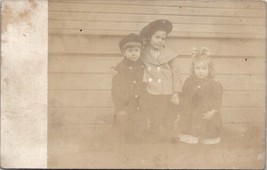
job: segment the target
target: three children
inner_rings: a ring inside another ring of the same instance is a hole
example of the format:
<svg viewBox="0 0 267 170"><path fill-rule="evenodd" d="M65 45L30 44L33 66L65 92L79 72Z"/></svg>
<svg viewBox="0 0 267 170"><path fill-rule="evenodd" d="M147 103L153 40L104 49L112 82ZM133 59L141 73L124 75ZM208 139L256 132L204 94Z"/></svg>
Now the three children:
<svg viewBox="0 0 267 170"><path fill-rule="evenodd" d="M185 142L191 144L197 143L200 141L205 144L215 144L221 142L220 134L222 123L220 112L223 91L221 84L213 79L213 64L210 58L208 49L204 48L194 51L191 73L190 77L186 79L183 87L177 60L177 54L165 46L166 44L167 35L172 31L172 23L167 20L157 20L150 23L141 30L140 35L130 34L123 38L120 43L120 48L125 58L114 68L117 72L112 81L112 98L115 108L114 125L121 130L123 135L136 136L142 134L146 127L148 119L150 123L149 133L159 136L161 127L165 128L166 137L170 139L173 135L173 123L176 119L178 112L180 112L179 127L180 131L179 138L181 142ZM175 106L180 105L180 108Z"/></svg>

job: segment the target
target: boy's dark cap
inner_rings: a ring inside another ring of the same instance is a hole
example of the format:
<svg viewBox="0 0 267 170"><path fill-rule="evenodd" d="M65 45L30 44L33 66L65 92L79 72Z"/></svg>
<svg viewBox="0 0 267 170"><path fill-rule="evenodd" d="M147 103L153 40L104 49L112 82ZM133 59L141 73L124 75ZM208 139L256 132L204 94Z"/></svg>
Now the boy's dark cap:
<svg viewBox="0 0 267 170"><path fill-rule="evenodd" d="M129 34L127 36L123 37L119 44L119 45L121 52L122 52L126 44L130 42L135 42L140 43L141 47L143 44L143 42L141 37L140 36L133 33Z"/></svg>
<svg viewBox="0 0 267 170"><path fill-rule="evenodd" d="M140 36L143 38L149 38L157 31L165 31L168 35L172 30L173 26L171 22L169 20L163 19L158 19L160 20L156 20L150 23L143 28L140 32Z"/></svg>

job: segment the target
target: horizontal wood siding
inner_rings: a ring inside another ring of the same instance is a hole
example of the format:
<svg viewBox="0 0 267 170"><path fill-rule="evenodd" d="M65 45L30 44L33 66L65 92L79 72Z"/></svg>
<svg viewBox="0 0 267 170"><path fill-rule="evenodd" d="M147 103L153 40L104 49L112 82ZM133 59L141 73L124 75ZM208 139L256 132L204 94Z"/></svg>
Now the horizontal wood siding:
<svg viewBox="0 0 267 170"><path fill-rule="evenodd" d="M110 68L118 63L123 57L81 57L59 56L49 57L49 72L73 73L96 73L101 74L106 73L110 73ZM221 57L217 58L214 58L213 61L216 67L215 68L216 74L227 74L231 75L238 74L253 75L251 74L263 75L265 70L264 58L250 58L246 57L238 58L226 58ZM179 58L180 63L179 64L181 73L189 73L191 65L191 57L183 57ZM229 69L225 69L226 65ZM61 63L59 66L59 62Z"/></svg>
<svg viewBox="0 0 267 170"><path fill-rule="evenodd" d="M166 4L166 0L153 0L153 3L151 3L151 0L63 0L65 1L59 0L50 0L50 2L70 3L85 4L100 4L121 5L131 5L152 6L172 6L202 8L214 8L225 9L223 8L230 9L265 9L264 5L266 5L264 3L256 0L230 1L226 0L214 1L202 1L202 2L198 0L179 0L181 1L173 0L167 2Z"/></svg>
<svg viewBox="0 0 267 170"><path fill-rule="evenodd" d="M79 12L86 12L93 13L91 12L102 13L119 13L128 14L139 13L144 14L164 15L162 14L171 15L191 15L195 16L196 15L209 16L211 15L220 17L220 16L243 17L252 17L259 18L257 17L264 18L265 16L265 11L261 9L251 9L247 8L243 9L236 9L230 8L232 9L222 8L211 8L203 6L202 8L199 8L187 6L178 6L180 5L172 6L161 6L163 5L153 6L136 5L124 4L111 4L113 3L108 4L102 3L103 4L91 3L81 3L77 3L74 1L66 3L58 2L53 2L49 4L49 11L56 11ZM190 3L194 3L193 1ZM260 3L263 4L265 3Z"/></svg>
<svg viewBox="0 0 267 170"><path fill-rule="evenodd" d="M170 47L180 55L185 55L190 56L193 47L205 46L209 47L213 56L218 56L235 58L236 57L259 57L264 58L265 54L265 40L261 39L247 39L244 36L243 39L217 38L207 38L203 37L199 38L188 37L186 38L176 37L172 37L168 39L167 45ZM101 57L105 56L109 57L114 55L121 56L118 44L122 36L102 35L75 35L55 34L51 34L49 38L50 42L54 44L49 45L49 50L50 54L55 55L57 54L75 57L80 55L85 56L92 56Z"/></svg>
<svg viewBox="0 0 267 170"><path fill-rule="evenodd" d="M58 72L60 73L51 72L49 75L49 81L52 82L49 87L49 90L111 90L111 82L112 76L107 73L102 74L86 73L68 73ZM216 78L218 81L222 82L224 90L235 91L264 91L265 87L264 75L258 75L252 74L254 75L217 75ZM190 74L182 74L182 80L184 81ZM91 83L96 82L98 83Z"/></svg>
<svg viewBox="0 0 267 170"><path fill-rule="evenodd" d="M264 2L258 1L212 1L198 1L194 0L178 1L170 1L167 3L164 1L140 1L136 0L132 1L108 1L104 0L96 1L70 1L68 0L64 1L52 0L49 4L49 29L51 33L77 34L104 35L124 35L130 32L138 32L144 25L153 20L163 18L171 20L174 24L174 29L170 36L189 37L232 37L241 38L245 37L256 38L263 38L265 21L265 6Z"/></svg>
<svg viewBox="0 0 267 170"><path fill-rule="evenodd" d="M95 134L100 129L109 129L112 122L113 112L113 105L111 99L111 80L110 67L116 65L122 58L119 49L118 44L123 35L133 32L137 33L146 24L156 19L163 18L168 19L174 23L174 28L167 43L179 55L180 67L183 81L188 76L191 64L191 56L192 48L205 46L210 48L215 67L216 79L222 83L224 88L224 96L222 112L224 124L234 130L255 125L263 125L265 116L265 13L265 4L260 1L238 0L207 1L189 0L166 1L160 0L66 0L49 0L49 72L48 79L49 93L48 97L49 105L49 135L51 140L55 140L55 138L70 139L74 137L81 138Z"/></svg>

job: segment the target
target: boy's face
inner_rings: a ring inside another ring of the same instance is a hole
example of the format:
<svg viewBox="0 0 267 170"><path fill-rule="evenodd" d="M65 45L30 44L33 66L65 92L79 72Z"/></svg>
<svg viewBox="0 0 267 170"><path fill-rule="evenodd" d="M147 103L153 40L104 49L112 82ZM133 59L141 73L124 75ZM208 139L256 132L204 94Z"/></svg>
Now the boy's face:
<svg viewBox="0 0 267 170"><path fill-rule="evenodd" d="M165 46L166 40L166 36L167 36L165 31L157 31L151 36L150 43L151 45L154 49L159 50Z"/></svg>
<svg viewBox="0 0 267 170"><path fill-rule="evenodd" d="M194 63L194 72L196 77L200 79L203 79L207 77L209 72L209 67L207 62L198 62Z"/></svg>
<svg viewBox="0 0 267 170"><path fill-rule="evenodd" d="M126 47L128 48L124 49L123 53L126 58L130 60L135 62L136 61L140 58L141 48L141 46L129 46L131 47Z"/></svg>

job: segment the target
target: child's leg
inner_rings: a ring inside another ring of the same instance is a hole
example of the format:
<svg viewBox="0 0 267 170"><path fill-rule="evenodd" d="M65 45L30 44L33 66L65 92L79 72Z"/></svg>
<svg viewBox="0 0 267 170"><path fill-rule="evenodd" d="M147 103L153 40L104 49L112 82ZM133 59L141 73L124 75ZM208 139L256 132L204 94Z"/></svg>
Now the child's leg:
<svg viewBox="0 0 267 170"><path fill-rule="evenodd" d="M174 107L174 105L171 105L170 100L170 96L168 95L160 95L158 98L160 108L159 108L156 110L155 110L157 117L156 121L158 126L158 134L157 134L160 141L166 141L170 142L173 139L174 135L174 122L176 119L177 111L177 107ZM162 125L163 127L162 131L160 131L160 128Z"/></svg>
<svg viewBox="0 0 267 170"><path fill-rule="evenodd" d="M192 127L190 119L190 115L186 114L182 114L179 119L178 126L178 134L180 135L187 134L191 134L191 127Z"/></svg>
<svg viewBox="0 0 267 170"><path fill-rule="evenodd" d="M200 141L204 144L217 144L221 142L221 136L222 122L221 118L219 114L217 114L211 119L207 121L204 121L203 125L204 129L203 127L202 140Z"/></svg>
<svg viewBox="0 0 267 170"><path fill-rule="evenodd" d="M171 114L167 111L166 110L166 115L162 117L161 116L161 120L160 124L164 127L164 130L162 134L161 135L162 138L165 138L162 140L170 142L173 138L174 140L175 135L174 126L174 121L176 116L175 116Z"/></svg>
<svg viewBox="0 0 267 170"><path fill-rule="evenodd" d="M162 109L158 95L154 95L147 93L142 101L143 101L143 110L142 110L144 115L146 115L146 119L148 119L149 121L148 134L154 136L156 136L159 131L160 124L159 123L159 113L161 113L161 109ZM146 121L148 120L144 120Z"/></svg>
<svg viewBox="0 0 267 170"><path fill-rule="evenodd" d="M152 135L157 136L159 133L160 129L160 125L157 111L156 110L152 110L152 111L149 115L148 117L149 121L149 129L148 129L149 131Z"/></svg>
<svg viewBox="0 0 267 170"><path fill-rule="evenodd" d="M146 122L146 117L143 115L141 111L138 111L133 113L129 116L128 123L128 136L131 141L129 141L134 143L137 142L141 142L143 139L145 135L146 126L147 120Z"/></svg>
<svg viewBox="0 0 267 170"><path fill-rule="evenodd" d="M114 131L116 140L120 143L123 142L125 142L125 137L127 133L128 120L128 116L123 116L116 114L115 114L113 122Z"/></svg>
<svg viewBox="0 0 267 170"><path fill-rule="evenodd" d="M199 142L199 138L196 136L198 136L196 132L195 131L195 127L199 125L196 124L196 122L193 117L193 113L185 110L181 110L178 126L178 137L181 142L184 142L190 144L197 144Z"/></svg>

